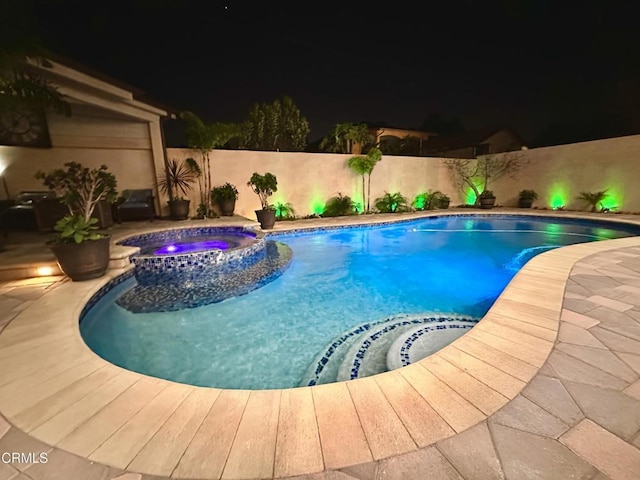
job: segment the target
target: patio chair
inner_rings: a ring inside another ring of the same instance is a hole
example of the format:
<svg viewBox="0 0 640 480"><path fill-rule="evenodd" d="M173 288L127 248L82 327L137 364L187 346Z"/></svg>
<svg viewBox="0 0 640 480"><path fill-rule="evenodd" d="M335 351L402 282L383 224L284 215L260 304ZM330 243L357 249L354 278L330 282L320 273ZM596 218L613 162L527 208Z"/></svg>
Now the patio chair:
<svg viewBox="0 0 640 480"><path fill-rule="evenodd" d="M34 205L43 201L53 201L59 205L59 202L55 201L55 192L51 191L24 191L17 195L15 200L12 205L4 209L0 216L0 223L1 229L5 232L12 230L36 230L38 226Z"/></svg>
<svg viewBox="0 0 640 480"><path fill-rule="evenodd" d="M152 189L131 189L122 191L122 195L114 209L116 221L121 224L123 221L146 220L154 221L155 213L155 209L154 198Z"/></svg>

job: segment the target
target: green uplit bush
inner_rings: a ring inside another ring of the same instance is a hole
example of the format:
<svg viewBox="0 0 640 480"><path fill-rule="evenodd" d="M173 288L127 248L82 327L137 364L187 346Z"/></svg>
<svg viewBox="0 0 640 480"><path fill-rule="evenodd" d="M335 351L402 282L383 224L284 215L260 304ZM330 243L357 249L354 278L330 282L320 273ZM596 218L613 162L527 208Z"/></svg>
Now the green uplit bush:
<svg viewBox="0 0 640 480"><path fill-rule="evenodd" d="M376 199L375 206L378 211L382 213L392 213L405 211L409 210L408 200L399 192L391 193L385 192L385 195Z"/></svg>
<svg viewBox="0 0 640 480"><path fill-rule="evenodd" d="M322 215L324 217L332 217L350 215L357 213L358 204L354 202L349 196L338 193L338 195L330 198L326 203Z"/></svg>

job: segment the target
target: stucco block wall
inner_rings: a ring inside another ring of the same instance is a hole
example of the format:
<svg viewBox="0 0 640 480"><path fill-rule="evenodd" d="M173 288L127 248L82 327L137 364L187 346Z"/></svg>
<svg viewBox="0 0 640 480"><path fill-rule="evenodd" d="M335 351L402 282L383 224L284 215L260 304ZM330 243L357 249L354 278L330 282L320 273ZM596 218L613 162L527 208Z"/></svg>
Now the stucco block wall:
<svg viewBox="0 0 640 480"><path fill-rule="evenodd" d="M353 155L318 153L262 152L230 150L214 150L210 155L211 162L212 182L214 186L229 182L238 188L239 196L236 206L236 213L254 219L254 210L261 208L258 197L246 184L253 172L263 173L270 172L278 178L278 190L270 199L270 203L289 202L294 206L297 215L302 216L321 211L327 199L339 193L350 196L359 203L362 198L362 179L347 168L347 160ZM386 191L393 193L398 191L411 200L418 194L429 189L441 189L455 197L454 189L440 159L419 157L383 156L371 175L371 207L376 197L382 196ZM199 160L198 153L188 149L172 149L167 150L167 158L185 159L191 156ZM192 213L199 202L197 184L189 197L192 201Z"/></svg>
<svg viewBox="0 0 640 480"><path fill-rule="evenodd" d="M624 137L534 149L523 152L529 163L513 178L502 178L489 187L496 193L497 203L507 206L517 206L518 192L523 189L534 189L540 196L533 206L552 208L552 202L562 202L567 209L587 210L587 204L575 198L583 191L593 192L607 189L612 196L605 201L605 206L616 206L618 210L640 212L640 135Z"/></svg>

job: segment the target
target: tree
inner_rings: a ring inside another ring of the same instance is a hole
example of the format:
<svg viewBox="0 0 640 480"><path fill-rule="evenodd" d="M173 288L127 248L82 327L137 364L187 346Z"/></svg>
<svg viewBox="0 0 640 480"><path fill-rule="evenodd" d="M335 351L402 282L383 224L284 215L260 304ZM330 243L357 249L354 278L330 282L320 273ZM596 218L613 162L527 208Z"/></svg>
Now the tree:
<svg viewBox="0 0 640 480"><path fill-rule="evenodd" d="M279 151L303 151L307 145L307 140L310 130L308 122L290 98L286 96L280 100L276 100L272 103L254 104L248 118L241 126L241 143L239 147L254 150Z"/></svg>
<svg viewBox="0 0 640 480"><path fill-rule="evenodd" d="M369 150L366 156L355 156L348 159L347 164L350 169L356 173L362 176L362 187L363 207L365 204L365 174L368 178L368 186L366 198L366 212L370 212L370 180L371 174L376 164L382 159L382 154L380 150L374 147Z"/></svg>
<svg viewBox="0 0 640 480"><path fill-rule="evenodd" d="M505 176L513 176L528 162L523 154L517 153L510 153L508 154L483 156L476 159L464 159L452 158L444 160L444 164L448 169L453 179L459 186L462 190L466 186L470 187L475 194L475 206L479 205L480 194L488 188L489 181L495 181Z"/></svg>
<svg viewBox="0 0 640 480"><path fill-rule="evenodd" d="M340 123L335 125L331 131L323 138L319 146L321 150L337 153L355 153L354 149L356 145L364 146L373 143L375 139L369 132L367 124L363 123L358 124L348 123Z"/></svg>
<svg viewBox="0 0 640 480"><path fill-rule="evenodd" d="M211 177L210 158L209 154L215 148L223 145L239 133L237 124L215 122L210 124L205 124L198 116L191 112L185 111L180 114L180 118L185 122L185 129L188 146L196 150L200 153L201 157L199 166L195 161L187 162L195 176L199 178L200 194L200 204L198 210L202 215L209 215L211 212L211 194L212 186Z"/></svg>
<svg viewBox="0 0 640 480"><path fill-rule="evenodd" d="M6 122L11 123L11 118L19 118L20 113L26 110L31 110L44 113L48 109L64 115L70 115L71 111L68 103L56 87L31 70L36 66L49 68L53 66L47 58L48 52L31 38L21 38L0 48L0 114ZM11 125L4 125L5 128Z"/></svg>

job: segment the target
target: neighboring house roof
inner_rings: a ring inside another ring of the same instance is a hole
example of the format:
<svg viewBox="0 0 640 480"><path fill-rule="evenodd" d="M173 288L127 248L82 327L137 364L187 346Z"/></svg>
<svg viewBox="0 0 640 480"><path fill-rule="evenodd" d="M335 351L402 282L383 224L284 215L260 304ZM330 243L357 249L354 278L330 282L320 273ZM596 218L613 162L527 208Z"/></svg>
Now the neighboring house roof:
<svg viewBox="0 0 640 480"><path fill-rule="evenodd" d="M522 138L514 130L509 127L484 127L484 128L447 135L429 137L424 146L424 150L428 152L443 152L451 150L457 150L472 147L483 144L494 135L502 131L508 132L521 147L527 145Z"/></svg>
<svg viewBox="0 0 640 480"><path fill-rule="evenodd" d="M426 139L438 134L419 130L401 129L402 128L381 127L375 127L370 129L370 130L377 138L385 136L391 136L399 138L412 137Z"/></svg>

